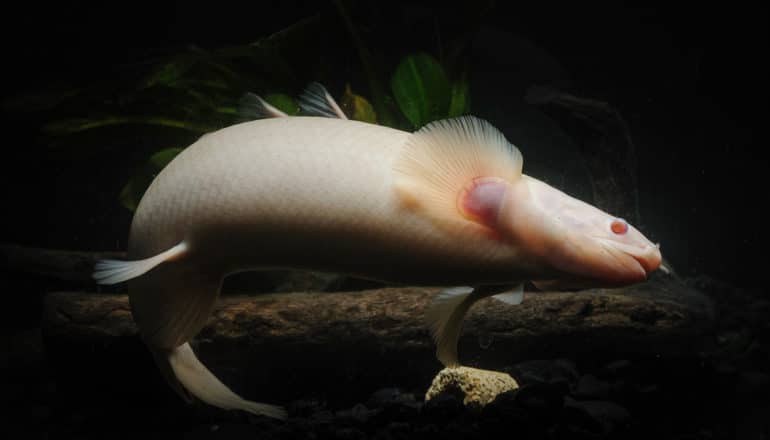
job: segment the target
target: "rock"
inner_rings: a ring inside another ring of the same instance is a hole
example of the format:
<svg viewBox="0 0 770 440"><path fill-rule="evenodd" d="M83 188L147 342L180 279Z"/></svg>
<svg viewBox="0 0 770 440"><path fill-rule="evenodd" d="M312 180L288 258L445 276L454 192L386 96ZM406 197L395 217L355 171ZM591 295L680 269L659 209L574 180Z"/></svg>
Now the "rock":
<svg viewBox="0 0 770 440"><path fill-rule="evenodd" d="M414 395L408 393L404 393L398 388L384 388L374 392L366 402L367 406L371 408L382 408L391 405L397 405L407 403L414 403L415 401Z"/></svg>
<svg viewBox="0 0 770 440"><path fill-rule="evenodd" d="M287 406L287 411L291 417L300 417L307 418L312 416L314 414L326 410L326 404L317 399L307 398L309 399L304 399L293 401Z"/></svg>
<svg viewBox="0 0 770 440"><path fill-rule="evenodd" d="M378 422L394 420L410 420L418 416L423 403L417 401L414 395L410 393L405 393L397 388L386 388L377 391L368 399L367 406L377 410L375 417Z"/></svg>
<svg viewBox="0 0 770 440"><path fill-rule="evenodd" d="M614 402L601 400L595 400L577 401L568 397L564 400L564 405L568 422L573 423L590 431L604 434L608 434L626 426L631 421L631 416L628 410Z"/></svg>
<svg viewBox="0 0 770 440"><path fill-rule="evenodd" d="M617 377L627 376L633 367L632 361L627 360L617 360L609 363L605 365L602 369L603 372L613 378L619 378Z"/></svg>
<svg viewBox="0 0 770 440"><path fill-rule="evenodd" d="M359 424L365 424L369 420L377 413L377 410L370 410L364 405L359 403L347 410L340 410L335 413L335 418L339 421L347 421Z"/></svg>
<svg viewBox="0 0 770 440"><path fill-rule="evenodd" d="M424 413L430 418L440 421L449 420L463 412L464 407L461 398L454 394L448 393L441 393L426 402L423 408Z"/></svg>
<svg viewBox="0 0 770 440"><path fill-rule="evenodd" d="M483 410L483 418L487 421L499 421L506 425L520 425L526 423L530 416L529 411L521 406L517 400L517 396L519 389L500 394L497 398L486 406Z"/></svg>
<svg viewBox="0 0 770 440"><path fill-rule="evenodd" d="M367 438L366 434L362 431L356 428L350 427L345 427L335 431L333 438L340 440L356 440L363 439Z"/></svg>
<svg viewBox="0 0 770 440"><path fill-rule="evenodd" d="M517 382L506 373L484 370L463 366L459 367L449 367L442 370L436 375L425 396L426 402L443 393L457 393L461 398L464 405L483 407L494 400L499 394L519 388Z"/></svg>
<svg viewBox="0 0 770 440"><path fill-rule="evenodd" d="M611 389L611 385L608 383L599 379L592 375L588 374L581 377L573 394L575 398L583 400L601 400L609 397Z"/></svg>
<svg viewBox="0 0 770 440"><path fill-rule="evenodd" d="M571 361L567 359L545 360L532 360L519 363L510 368L510 374L518 380L521 384L542 383L565 383L571 386L575 385L579 377L575 364Z"/></svg>
<svg viewBox="0 0 770 440"><path fill-rule="evenodd" d="M766 398L770 395L770 375L757 371L745 371L738 375L736 386L736 393L742 396L749 398L763 397Z"/></svg>
<svg viewBox="0 0 770 440"><path fill-rule="evenodd" d="M564 406L564 400L567 390L563 387L558 385L546 383L534 383L521 387L516 394L516 402L523 407L534 412L555 414Z"/></svg>

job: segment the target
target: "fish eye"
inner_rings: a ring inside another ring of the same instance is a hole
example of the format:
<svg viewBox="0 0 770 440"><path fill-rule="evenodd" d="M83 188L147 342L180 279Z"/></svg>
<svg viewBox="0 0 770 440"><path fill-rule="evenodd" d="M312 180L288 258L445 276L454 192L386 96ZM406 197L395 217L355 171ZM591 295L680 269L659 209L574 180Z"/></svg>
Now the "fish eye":
<svg viewBox="0 0 770 440"><path fill-rule="evenodd" d="M618 235L620 235L625 234L628 230L628 224L622 219L618 218L614 220L613 220L609 228L613 231L612 232Z"/></svg>

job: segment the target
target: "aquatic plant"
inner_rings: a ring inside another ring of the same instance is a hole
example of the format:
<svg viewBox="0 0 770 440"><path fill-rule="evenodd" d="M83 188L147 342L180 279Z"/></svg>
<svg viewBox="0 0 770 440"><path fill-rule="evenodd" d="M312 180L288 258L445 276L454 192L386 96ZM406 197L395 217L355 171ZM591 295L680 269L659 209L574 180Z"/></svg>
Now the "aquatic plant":
<svg viewBox="0 0 770 440"><path fill-rule="evenodd" d="M56 117L41 127L49 145L62 145L97 131L94 137L105 136L100 130L130 130L130 136L151 139L170 138L172 143L155 150L125 183L118 197L123 206L133 211L151 181L172 159L198 136L253 117L239 110L238 101L246 92L256 92L272 105L290 115L300 114L301 110L293 97L299 89L312 80L324 80L323 66L319 65L318 54L307 48L309 42L317 39L322 27L319 15L302 20L278 32L248 44L210 49L190 46L154 55L143 61L122 66L116 78L87 86L41 96L23 96L5 103L20 111L46 111ZM364 43L342 2L335 2L339 15L346 23L350 38L357 50L368 93L360 93L352 80L344 80L342 94L335 97L349 118L409 130L418 128L431 121L467 113L470 103L466 68L448 69L432 55L422 52L408 54L389 67L383 60L374 57ZM170 130L176 134L158 137L157 130ZM380 76L390 73L387 83Z"/></svg>

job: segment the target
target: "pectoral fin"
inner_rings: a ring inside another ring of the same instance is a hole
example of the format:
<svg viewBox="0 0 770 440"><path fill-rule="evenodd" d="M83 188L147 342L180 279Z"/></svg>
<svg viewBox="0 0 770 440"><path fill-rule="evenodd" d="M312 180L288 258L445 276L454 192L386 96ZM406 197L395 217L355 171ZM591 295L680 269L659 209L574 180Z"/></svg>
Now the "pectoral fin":
<svg viewBox="0 0 770 440"><path fill-rule="evenodd" d="M493 296L493 298L504 303L511 305L519 305L523 301L524 293L524 285L523 283L516 286L511 290Z"/></svg>
<svg viewBox="0 0 770 440"><path fill-rule="evenodd" d="M410 136L393 166L395 190L404 208L422 214L441 225L465 225L471 221L489 226L499 209L499 205L508 185L520 178L523 161L520 151L505 139L503 134L486 121L470 116L431 122Z"/></svg>
<svg viewBox="0 0 770 440"><path fill-rule="evenodd" d="M475 288L465 286L449 288L438 294L426 311L426 319L437 346L436 353L438 360L447 367L459 366L457 347L464 317L475 302L489 296L500 295L499 301L516 301L523 291L523 285L512 291L509 286L482 286Z"/></svg>

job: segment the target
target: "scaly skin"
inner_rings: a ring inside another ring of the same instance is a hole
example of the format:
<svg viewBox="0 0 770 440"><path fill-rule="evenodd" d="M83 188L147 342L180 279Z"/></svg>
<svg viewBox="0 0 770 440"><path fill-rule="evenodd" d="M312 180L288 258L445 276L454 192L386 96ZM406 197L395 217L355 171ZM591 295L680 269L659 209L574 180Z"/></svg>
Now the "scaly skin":
<svg viewBox="0 0 770 440"><path fill-rule="evenodd" d="M156 254L184 240L190 245L190 259L200 256L201 264L221 264L225 272L265 267L288 267L335 271L388 281L423 284L444 284L482 282L508 282L521 280L523 263L516 247L479 233L479 226L472 224L450 231L437 228L431 222L402 207L393 190L392 164L410 133L374 125L329 118L293 117L260 120L235 126L207 135L181 153L153 182L139 205L132 225L129 248L130 259L142 259Z"/></svg>

